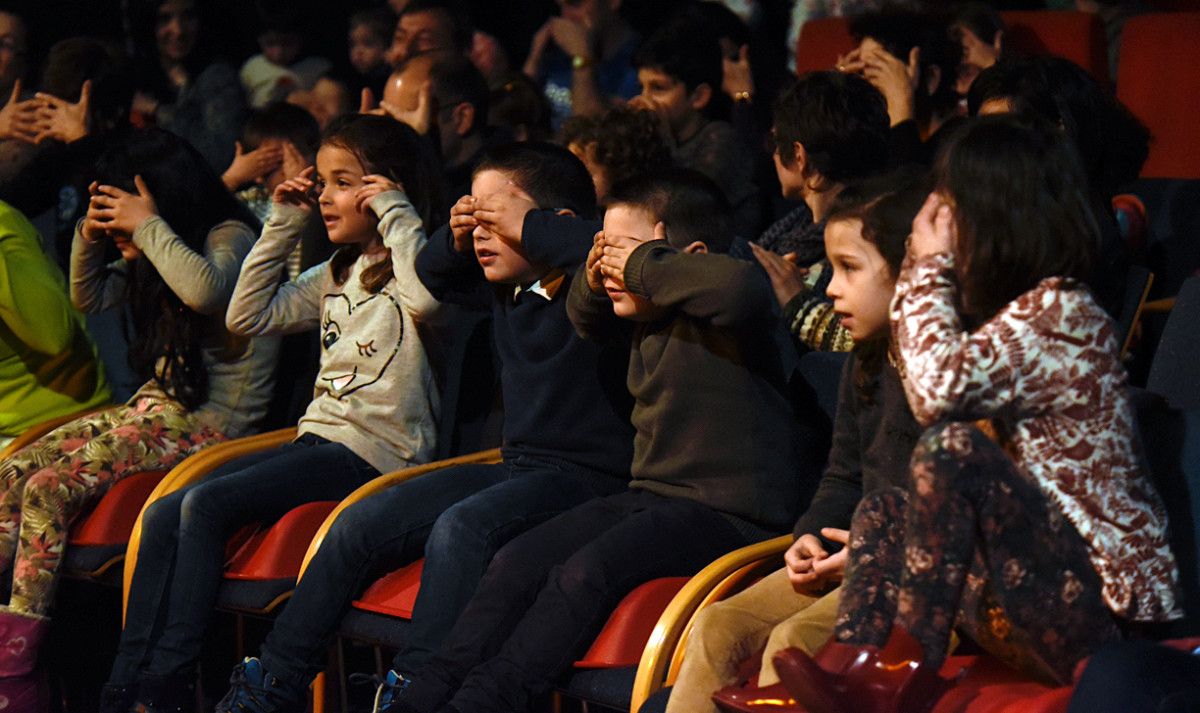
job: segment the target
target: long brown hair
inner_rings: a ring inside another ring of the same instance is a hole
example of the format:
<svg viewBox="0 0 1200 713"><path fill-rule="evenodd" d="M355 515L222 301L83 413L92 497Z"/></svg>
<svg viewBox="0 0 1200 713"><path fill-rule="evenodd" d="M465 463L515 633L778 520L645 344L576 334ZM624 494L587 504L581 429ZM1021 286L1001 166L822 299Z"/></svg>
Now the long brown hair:
<svg viewBox="0 0 1200 713"><path fill-rule="evenodd" d="M427 236L438 226L437 222L446 211L445 194L436 160L429 145L410 127L391 118L364 114L349 114L334 120L326 130L320 145L340 148L350 152L361 162L365 173L382 175L400 184L421 220ZM387 249L385 258L375 262L362 271L359 281L368 292L377 293L394 277L390 253ZM362 254L362 245L354 244L339 248L329 260L335 282L340 285L347 279L351 267Z"/></svg>

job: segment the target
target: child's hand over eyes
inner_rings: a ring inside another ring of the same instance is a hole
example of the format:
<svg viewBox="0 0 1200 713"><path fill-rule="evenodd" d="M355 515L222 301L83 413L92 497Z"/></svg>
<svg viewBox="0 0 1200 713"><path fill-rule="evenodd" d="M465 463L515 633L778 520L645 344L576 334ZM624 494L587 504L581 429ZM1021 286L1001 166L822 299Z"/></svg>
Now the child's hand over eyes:
<svg viewBox="0 0 1200 713"><path fill-rule="evenodd" d="M625 269L629 255L644 241L628 236L620 236L605 234L603 252L600 261L600 270L604 277L613 279L623 285ZM664 224L660 221L654 225L654 240L666 240Z"/></svg>
<svg viewBox="0 0 1200 713"><path fill-rule="evenodd" d="M585 273L588 285L592 292L599 295L605 294L603 283L604 278L600 264L605 244L605 238L603 230L595 233L593 246L590 250L585 263Z"/></svg>
<svg viewBox="0 0 1200 713"><path fill-rule="evenodd" d="M938 193L932 192L927 198L923 206L912 222L912 233L909 240L908 255L917 259L939 253L953 254L956 236L956 228L953 210L950 204Z"/></svg>
<svg viewBox="0 0 1200 713"><path fill-rule="evenodd" d="M103 222L108 231L131 236L149 218L157 215L156 203L148 188L140 175L135 175L134 180L137 194L130 193L114 186L99 185L92 196L89 211L99 220Z"/></svg>
<svg viewBox="0 0 1200 713"><path fill-rule="evenodd" d="M316 167L309 166L293 178L284 181L277 186L273 194L273 200L275 204L292 206L309 212L316 207L317 203L315 187L315 183L312 179Z"/></svg>
<svg viewBox="0 0 1200 713"><path fill-rule="evenodd" d="M494 234L511 242L520 243L523 235L523 224L527 213L538 208L533 199L510 184L507 189L481 199L476 205L475 216L476 220Z"/></svg>
<svg viewBox="0 0 1200 713"><path fill-rule="evenodd" d="M475 212L478 201L474 196L464 195L451 207L449 226L451 230L455 250L460 253L470 252L472 248L472 234L478 223L475 217Z"/></svg>
<svg viewBox="0 0 1200 713"><path fill-rule="evenodd" d="M245 151L240 141L235 143L235 155L231 163L222 176L222 180L228 189L233 190L243 185L254 181L266 175L280 166L283 159L283 150L279 145L265 144L251 151Z"/></svg>
<svg viewBox="0 0 1200 713"><path fill-rule="evenodd" d="M404 191L401 185L382 175L370 174L363 177L363 185L356 190L355 197L355 204L358 211L365 213L368 209L372 200L377 196L390 191Z"/></svg>

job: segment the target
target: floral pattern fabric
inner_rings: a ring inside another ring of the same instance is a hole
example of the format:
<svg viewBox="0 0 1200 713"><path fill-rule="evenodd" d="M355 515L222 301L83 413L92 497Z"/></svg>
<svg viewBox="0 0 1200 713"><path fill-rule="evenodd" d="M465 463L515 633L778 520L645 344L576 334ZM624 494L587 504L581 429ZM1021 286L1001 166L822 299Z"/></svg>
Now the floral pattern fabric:
<svg viewBox="0 0 1200 713"><path fill-rule="evenodd" d="M1181 617L1178 571L1168 544L1166 511L1159 496L1141 470L1134 437L1134 420L1112 322L1086 289L1059 277L1047 278L1009 304L982 326L967 334L957 311L957 291L953 257L944 253L904 262L891 307L892 335L904 365L902 379L912 412L923 427L945 420L966 421L990 417L1006 436L1005 445L1018 465L1086 542L1092 565L1101 578L1104 602L1116 614L1132 621L1162 621Z"/></svg>
<svg viewBox="0 0 1200 713"><path fill-rule="evenodd" d="M914 451L909 490L893 488L867 495L857 509L851 527L849 559L835 631L838 641L883 646L895 621L921 642L926 662L939 668L945 657L956 622L986 650L1015 668L1052 683L1069 684L1075 665L1106 642L1118 639L1121 633L1101 596L1101 582L1089 559L1087 544L1028 476L1022 473L998 445L973 426L955 423L927 430Z"/></svg>
<svg viewBox="0 0 1200 713"><path fill-rule="evenodd" d="M0 463L0 572L12 566L13 583L9 609L25 614L44 615L53 597L57 570L65 549L69 526L82 509L122 479L143 471L168 469L205 447L225 439L223 433L202 424L175 402L144 397L129 405L118 407L71 421L24 448Z"/></svg>

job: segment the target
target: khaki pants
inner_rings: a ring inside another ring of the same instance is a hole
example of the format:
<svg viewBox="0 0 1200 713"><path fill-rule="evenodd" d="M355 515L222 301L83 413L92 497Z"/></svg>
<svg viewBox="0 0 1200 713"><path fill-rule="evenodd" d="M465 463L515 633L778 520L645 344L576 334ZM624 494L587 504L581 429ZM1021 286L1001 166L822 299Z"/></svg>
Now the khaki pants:
<svg viewBox="0 0 1200 713"><path fill-rule="evenodd" d="M813 654L831 637L837 613L839 587L820 598L796 593L792 588L785 569L779 569L749 588L728 599L715 603L699 614L688 640L684 661L666 709L667 713L718 713L710 697L716 690L739 683L737 675L741 663L765 645L759 677L760 686L779 682L772 660L774 653L789 647L796 647Z"/></svg>

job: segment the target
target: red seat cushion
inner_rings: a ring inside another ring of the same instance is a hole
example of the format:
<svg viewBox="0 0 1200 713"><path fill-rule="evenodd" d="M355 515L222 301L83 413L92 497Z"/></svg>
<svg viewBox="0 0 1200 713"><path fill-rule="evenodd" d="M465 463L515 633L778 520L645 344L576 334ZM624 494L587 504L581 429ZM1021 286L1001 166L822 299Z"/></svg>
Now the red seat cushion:
<svg viewBox="0 0 1200 713"><path fill-rule="evenodd" d="M658 620L673 598L689 580L686 576L651 580L637 587L623 598L583 658L575 663L576 668L611 668L635 666L639 663L643 651Z"/></svg>
<svg viewBox="0 0 1200 713"><path fill-rule="evenodd" d="M323 522L336 506L338 501L321 501L304 504L290 511L264 532L257 533L240 546L225 570L224 578L228 580L257 581L298 577L300 568L310 543Z"/></svg>
<svg viewBox="0 0 1200 713"><path fill-rule="evenodd" d="M1096 14L1069 11L1010 11L1001 13L1007 27L1004 39L1005 51L1018 56L1036 56L1053 55L1065 58L1079 65L1089 72L1098 80L1107 85L1110 79L1108 66L1107 41L1102 23Z"/></svg>
<svg viewBox="0 0 1200 713"><path fill-rule="evenodd" d="M376 581L364 593L360 599L351 603L353 608L402 619L411 619L414 605L419 589L424 559L419 559L411 564L394 571Z"/></svg>
<svg viewBox="0 0 1200 713"><path fill-rule="evenodd" d="M166 471L145 471L125 478L113 485L96 503L92 510L76 519L71 527L68 543L72 547L121 545L128 543L135 522L150 494L166 475Z"/></svg>
<svg viewBox="0 0 1200 713"><path fill-rule="evenodd" d="M811 71L831 70L835 66L838 56L853 50L857 45L849 30L849 21L843 17L830 17L809 20L802 26L797 45L796 70L798 74Z"/></svg>

